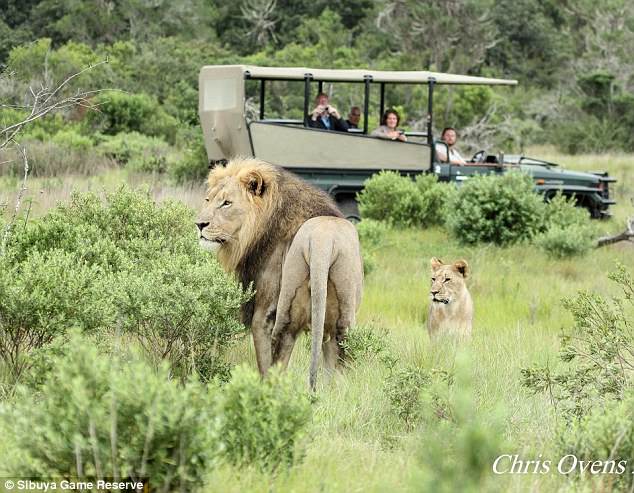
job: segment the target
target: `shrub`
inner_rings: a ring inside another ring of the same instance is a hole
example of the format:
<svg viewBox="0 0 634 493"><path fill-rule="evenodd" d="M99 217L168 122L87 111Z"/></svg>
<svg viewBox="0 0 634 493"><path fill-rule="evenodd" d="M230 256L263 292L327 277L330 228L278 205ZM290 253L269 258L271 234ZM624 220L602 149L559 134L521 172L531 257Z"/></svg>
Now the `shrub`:
<svg viewBox="0 0 634 493"><path fill-rule="evenodd" d="M243 327L237 320L239 306L249 298L235 280L228 278L213 257L199 248L193 228L191 211L179 204L168 202L159 206L146 194L122 188L102 201L94 194L74 194L69 204L61 205L13 236L4 261L8 267L0 276L5 285L2 302L17 313L6 333L20 343L21 352L45 344L74 325L83 330L113 331L117 326L140 342L153 358L171 362L174 375L184 378L194 372L204 379L211 378L216 370L227 373L222 361L223 353ZM20 313L27 288L34 300L30 315ZM28 339L30 333L43 334L40 338ZM29 276L22 275L30 269L39 269ZM29 347L24 348L24 341L34 341ZM18 272L20 281L11 287ZM87 315L73 316L76 312Z"/></svg>
<svg viewBox="0 0 634 493"><path fill-rule="evenodd" d="M28 262L12 264L6 261L0 263L0 356L8 369L10 382L15 382L29 366L30 362L28 351L50 343L55 337L65 333L70 327L80 327L88 332L104 325L108 313L96 291L92 280L100 274L100 268L80 262L71 254L58 250L54 250L44 253L36 252L30 256Z"/></svg>
<svg viewBox="0 0 634 493"><path fill-rule="evenodd" d="M279 466L291 465L295 459L296 447L310 419L311 411L308 396L294 387L288 376L273 370L264 380L254 371L245 367L239 367L234 370L232 380L224 387L218 411L220 422L219 429L223 443L223 455L230 462L238 466L255 464L264 469L274 470Z"/></svg>
<svg viewBox="0 0 634 493"><path fill-rule="evenodd" d="M357 231L359 235L359 238L365 250L373 250L382 246L385 244L385 238L389 231L389 226L383 222L370 219L364 219L356 225Z"/></svg>
<svg viewBox="0 0 634 493"><path fill-rule="evenodd" d="M400 227L425 226L439 222L440 214L438 213L443 207L444 185L438 184L435 175L421 176L414 181L408 177L404 177L393 171L382 171L368 179L364 184L364 190L358 195L359 209L363 218L385 221L392 225Z"/></svg>
<svg viewBox="0 0 634 493"><path fill-rule="evenodd" d="M634 306L634 280L622 265L609 277L619 284L625 294L612 302L600 295L581 291L575 298L564 300L564 304L571 312L575 320L575 329L570 333L564 334L561 339L560 359L564 362L562 368L552 369L548 366L536 366L522 369L522 384L534 392L547 392L553 405L569 421L582 417L588 413L590 409L611 400L621 400L626 390L632 387L632 377L630 369L634 367L634 356L631 349L634 345L634 333L625 308L626 302Z"/></svg>
<svg viewBox="0 0 634 493"><path fill-rule="evenodd" d="M418 190L422 205L420 210L424 211L424 216L421 220L423 225L432 225L445 223L446 207L449 199L456 191L455 185L448 183L439 183L436 174L421 174L416 177L415 183Z"/></svg>
<svg viewBox="0 0 634 493"><path fill-rule="evenodd" d="M617 467L620 462L628 473L610 473L598 475L598 480L607 482L603 485L609 489L614 488L613 491L630 491L634 482L631 470L627 466L634 454L634 393L631 388L626 397L621 402L611 402L600 408L592 410L589 414L578 421L560 428L557 438L561 457L568 455L574 455L579 461L614 461L613 471L618 471Z"/></svg>
<svg viewBox="0 0 634 493"><path fill-rule="evenodd" d="M235 336L244 332L244 327L237 319L236 315L242 303L247 301L249 295L242 295L237 285L228 281L217 262L196 262L184 255L172 255L151 260L142 270L127 271L108 280L101 289L115 293L115 308L121 319L122 328L140 342L147 352L159 360L166 359L170 362L173 374L184 380L191 374L196 374L205 381L226 370L219 361L224 349L229 346ZM213 292L214 302L209 303Z"/></svg>
<svg viewBox="0 0 634 493"><path fill-rule="evenodd" d="M111 137L106 137L104 141L100 143L97 149L100 154L116 160L120 164L134 171L141 172L154 172L161 173L166 171L172 151L170 145L160 138L143 135L137 132L131 132L129 133L120 133Z"/></svg>
<svg viewBox="0 0 634 493"><path fill-rule="evenodd" d="M101 354L91 342L75 334L66 346L64 356L54 356L51 370L37 393L21 386L15 399L0 405L0 430L4 442L2 464L4 474L27 477L64 477L71 476L94 481L99 478L149 478L152 489L170 491L178 488L190 490L200 483L205 470L212 462L218 450L213 424L215 418L213 395L200 384L192 381L183 386L170 379L168 368L162 367L157 372L133 354L125 353L125 357Z"/></svg>
<svg viewBox="0 0 634 493"><path fill-rule="evenodd" d="M387 244L386 237L389 231L389 227L385 222L377 221L370 219L365 219L356 225L362 247L364 274L367 275L376 269L376 251Z"/></svg>
<svg viewBox="0 0 634 493"><path fill-rule="evenodd" d="M503 245L531 238L541 230L543 224L544 204L541 198L533 190L534 186L530 177L521 173L508 173L502 176L477 176L463 183L458 192L450 197L447 215L447 226L458 239L466 243L490 242Z"/></svg>
<svg viewBox="0 0 634 493"><path fill-rule="evenodd" d="M175 135L178 128L178 121L167 113L156 100L145 94L132 94L120 92L110 92L100 94L94 98L94 104L98 106L98 111L87 112L87 123L95 130L110 135L114 135L124 132L138 132L150 136L161 137L169 142L174 143Z"/></svg>
<svg viewBox="0 0 634 493"><path fill-rule="evenodd" d="M439 384L451 385L452 377L446 371L434 369L428 371L414 366L407 366L399 369L391 369L388 377L385 382L384 389L389 400L392 412L399 418L403 420L408 428L412 428L428 411L430 407L425 404L425 399L430 398L437 416L445 418L449 415L449 410L436 391Z"/></svg>
<svg viewBox="0 0 634 493"><path fill-rule="evenodd" d="M388 335L385 329L377 331L368 326L355 326L349 330L346 340L341 344L347 361L354 362L370 359L377 359L389 355L389 353L386 342Z"/></svg>
<svg viewBox="0 0 634 493"><path fill-rule="evenodd" d="M503 483L502 478L491 471L496 458L508 451L508 446L504 442L505 429L508 422L497 409L487 409L486 414L479 410L471 375L473 367L459 364L456 370L456 382L452 384L446 407L451 410L451 419L436 420L438 413L432 401L423 404L426 413L424 430L421 437L422 445L417 456L420 472L414 476L416 491L430 491L442 493L450 493L458 491L468 493L508 491L509 487Z"/></svg>
<svg viewBox="0 0 634 493"><path fill-rule="evenodd" d="M76 130L68 129L56 133L52 138L52 142L65 147L82 151L88 151L94 146L90 138L80 134Z"/></svg>
<svg viewBox="0 0 634 493"><path fill-rule="evenodd" d="M592 248L595 242L594 237L594 231L590 224L588 212L584 209L575 206L574 198L567 199L562 194L558 194L546 205L545 218L546 230L535 238L535 243L552 256L558 258L564 258L569 256L585 254Z"/></svg>
<svg viewBox="0 0 634 493"><path fill-rule="evenodd" d="M208 163L209 162L201 132L196 132L196 135L188 135L184 140L184 152L182 157L177 160L173 160L169 170L176 182L180 184L191 182L203 182L206 178L209 172Z"/></svg>

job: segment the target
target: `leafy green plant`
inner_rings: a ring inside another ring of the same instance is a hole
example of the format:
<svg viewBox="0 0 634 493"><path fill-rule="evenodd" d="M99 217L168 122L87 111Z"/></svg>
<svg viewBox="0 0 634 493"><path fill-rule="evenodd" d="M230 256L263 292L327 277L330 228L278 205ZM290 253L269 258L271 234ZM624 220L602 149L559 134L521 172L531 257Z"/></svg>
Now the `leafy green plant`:
<svg viewBox="0 0 634 493"><path fill-rule="evenodd" d="M390 228L388 224L382 221L378 221L371 219L364 219L356 225L362 247L363 266L365 275L370 274L376 268L376 251L387 245L386 236Z"/></svg>
<svg viewBox="0 0 634 493"><path fill-rule="evenodd" d="M205 382L219 373L221 377L226 378L221 356L237 336L244 333L245 327L237 320L237 314L242 303L248 300L250 293L242 293L235 283L228 280L217 262L193 261L189 256L181 255L161 256L147 263L142 270L128 270L107 279L99 289L114 294L114 304L123 330L140 343L143 348L159 362L164 359L170 362L173 375L185 380L190 374L196 374Z"/></svg>
<svg viewBox="0 0 634 493"><path fill-rule="evenodd" d="M173 160L170 164L169 172L177 183L199 182L203 183L209 172L208 163L208 159L201 133L199 131L192 135L186 135L183 143L185 149L181 158Z"/></svg>
<svg viewBox="0 0 634 493"><path fill-rule="evenodd" d="M412 366L406 366L398 369L391 369L384 385L384 390L389 400L392 412L406 424L407 428L411 429L426 415L430 406L426 405L426 400L431 402L437 417L448 419L452 413L437 391L439 383L446 388L452 384L452 376L444 370L427 370Z"/></svg>
<svg viewBox="0 0 634 493"><path fill-rule="evenodd" d="M152 172L161 173L166 171L173 150L165 141L157 137L152 137L135 132L123 132L111 137L107 137L98 145L97 150L100 154L116 160L120 164L134 171L145 172Z"/></svg>
<svg viewBox="0 0 634 493"><path fill-rule="evenodd" d="M533 238L543 228L544 202L533 190L534 186L530 177L521 173L508 173L501 176L487 175L473 177L462 184L457 193L450 196L447 215L447 226L460 241L471 244L481 242L488 242L504 245Z"/></svg>
<svg viewBox="0 0 634 493"><path fill-rule="evenodd" d="M383 171L369 178L365 183L363 191L358 195L359 209L363 218L384 221L394 226L401 227L409 227L414 226L423 227L440 222L441 218L439 212L444 207L444 185L437 183L437 178L433 175L417 177L416 182L393 171Z"/></svg>
<svg viewBox="0 0 634 493"><path fill-rule="evenodd" d="M37 392L21 386L11 402L0 403L0 429L5 445L0 452L3 473L14 476L53 477L75 476L94 481L103 477L149 479L152 488L169 491L179 488L188 490L199 484L206 469L214 461L219 449L214 426L214 393L193 380L182 385L170 378L168 369L162 365L157 372L136 355L119 346L114 354L103 354L86 338L75 333L65 346L64 355L52 357L51 369Z"/></svg>
<svg viewBox="0 0 634 493"><path fill-rule="evenodd" d="M89 137L82 135L75 130L71 129L66 129L58 132L53 135L51 141L59 145L85 152L91 150L93 146L93 142Z"/></svg>
<svg viewBox="0 0 634 493"><path fill-rule="evenodd" d="M547 366L535 366L522 369L522 384L534 392L543 392L547 393L556 409L568 420L583 417L594 407L611 400L622 400L626 391L632 387L632 370L634 370L634 335L625 304L634 305L634 280L622 265L609 277L618 283L623 290L623 297L612 302L600 295L585 291L581 292L574 298L564 300L564 304L571 312L575 320L575 327L573 331L563 334L561 340L560 358L563 363L560 369Z"/></svg>
<svg viewBox="0 0 634 493"><path fill-rule="evenodd" d="M145 94L134 94L119 92L102 93L95 97L93 103L97 106L99 111L92 111L86 114L87 124L95 130L110 135L121 133L137 132L150 136L160 137L173 144L178 125L178 121L164 110L154 98Z"/></svg>
<svg viewBox="0 0 634 493"><path fill-rule="evenodd" d="M352 327L348 332L346 340L341 345L345 356L345 360L353 363L369 360L376 360L390 354L386 342L387 338L387 332L385 329L377 330L370 326L362 326Z"/></svg>
<svg viewBox="0 0 634 493"><path fill-rule="evenodd" d="M454 378L450 379L451 385L445 404L450 413L450 419L438 419L438 405L433 401L438 398L436 391L429 392L423 404L424 421L426 425L421 432L422 445L419 449L417 460L420 468L414 479L417 491L431 491L443 493L451 493L457 491L470 493L508 491L508 485L504 484L502 477L494 475L491 470L496 458L507 451L503 438L508 420L503 419L503 412L496 408L484 412L478 409L478 402L474 390L471 365L460 356Z"/></svg>
<svg viewBox="0 0 634 493"><path fill-rule="evenodd" d="M0 274L3 310L8 316L0 319L2 343L12 350L0 356L6 358L15 353L25 356L29 350L45 345L74 326L86 331L98 330L107 334L119 328L142 345L155 362L166 360L171 363L173 375L185 380L192 372L205 380L212 378L216 370L227 376L222 354L244 328L238 321L239 308L249 297L235 280L228 278L214 257L199 248L192 226L192 212L178 203L168 202L158 206L147 193L131 191L125 187L106 196L104 201L94 194L74 194L69 204L62 204L14 235L3 260L6 266ZM11 357L10 363L24 365L31 360Z"/></svg>
<svg viewBox="0 0 634 493"><path fill-rule="evenodd" d="M83 149L70 146L65 143L61 144L53 139L49 134L45 134L45 142L24 139L22 143L27 146L27 153L30 177L55 177L72 174L85 176L95 174L112 168L116 165L113 160L105 156L92 152L92 148ZM0 175L17 176L22 176L24 172L24 164L22 156L18 150L13 147L0 150L0 161L4 162L0 169ZM27 133L29 139L33 138L33 133Z"/></svg>
<svg viewBox="0 0 634 493"><path fill-rule="evenodd" d="M224 386L218 410L219 421L219 430L223 445L223 456L230 462L238 466L254 464L268 470L292 464L296 457L298 444L311 417L311 410L308 395L304 392L298 391L288 375L275 370L271 370L264 381L255 371L242 366L235 369L231 381Z"/></svg>
<svg viewBox="0 0 634 493"><path fill-rule="evenodd" d="M629 389L622 401L610 402L598 408L591 410L586 416L575 422L560 427L557 436L557 444L562 458L568 455L574 455L579 461L605 461L610 472L606 474L598 474L596 480L605 487L617 491L629 491L634 483L634 479L628 463L634 455L634 389ZM607 461L613 461L615 465L610 465ZM619 463L623 469L619 474Z"/></svg>
<svg viewBox="0 0 634 493"><path fill-rule="evenodd" d="M28 262L14 264L0 258L0 357L9 373L9 383L17 381L30 364L29 351L43 346L49 343L72 327L80 327L88 332L96 330L107 323L110 312L95 288L94 279L102 273L98 266L91 266L77 260L72 254L57 249L46 253L36 252L30 256Z"/></svg>
<svg viewBox="0 0 634 493"><path fill-rule="evenodd" d="M536 236L535 243L553 257L560 258L577 255L586 254L595 244L594 231L590 223L587 211L575 206L575 198L569 199L558 193L546 206L545 217L545 231Z"/></svg>

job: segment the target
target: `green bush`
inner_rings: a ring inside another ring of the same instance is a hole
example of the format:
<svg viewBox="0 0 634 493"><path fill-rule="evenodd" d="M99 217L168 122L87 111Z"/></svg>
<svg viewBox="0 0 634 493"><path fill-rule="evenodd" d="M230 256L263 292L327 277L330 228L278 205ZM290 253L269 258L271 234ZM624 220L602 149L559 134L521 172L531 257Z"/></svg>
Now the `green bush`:
<svg viewBox="0 0 634 493"><path fill-rule="evenodd" d="M376 330L368 326L355 326L349 330L345 341L341 345L345 355L345 360L353 363L367 360L369 359L374 360L379 359L384 356L389 355L387 344L388 335L386 329Z"/></svg>
<svg viewBox="0 0 634 493"><path fill-rule="evenodd" d="M95 130L108 135L114 135L124 132L138 132L150 136L160 137L173 144L178 126L178 121L164 110L156 100L145 94L132 94L120 92L102 93L95 97L93 103L98 107L98 111L91 111L86 114L87 123Z"/></svg>
<svg viewBox="0 0 634 493"><path fill-rule="evenodd" d="M27 387L20 387L15 398L0 405L0 433L3 438L0 461L2 474L23 477L76 477L94 481L101 478L149 478L152 489L167 491L178 489L190 491L201 483L203 475L218 453L214 424L214 395L202 385L192 381L183 386L171 379L168 368L162 367L157 371L129 352L119 348L117 354L104 355L88 340L75 334L66 345L63 356L53 356L50 370L37 393Z"/></svg>
<svg viewBox="0 0 634 493"><path fill-rule="evenodd" d="M114 293L114 305L120 318L122 328L141 344L147 352L158 360L165 359L170 362L173 375L184 380L191 374L196 374L205 382L219 373L221 378L226 378L226 369L219 357L236 336L244 333L244 327L238 320L236 315L241 305L249 296L242 296L235 283L228 283L226 277L217 262L197 262L185 255L169 255L152 260L141 270L130 270L106 280L100 289Z"/></svg>
<svg viewBox="0 0 634 493"><path fill-rule="evenodd" d="M374 271L376 267L376 252L381 248L387 244L386 237L390 229L387 223L370 219L364 219L356 225L362 247L364 274L367 275Z"/></svg>
<svg viewBox="0 0 634 493"><path fill-rule="evenodd" d="M587 415L592 409L614 400L621 400L634 383L630 369L634 366L634 356L631 349L634 345L634 334L627 305L634 306L634 280L622 265L608 276L617 283L624 293L621 297L609 300L598 294L583 291L573 298L564 300L564 304L574 317L576 328L563 334L561 338L560 358L562 362L561 367L537 366L522 369L522 384L535 393L547 393L556 409L569 422Z"/></svg>
<svg viewBox="0 0 634 493"><path fill-rule="evenodd" d="M297 445L304 433L311 416L311 410L308 395L297 390L288 377L274 370L264 380L254 371L246 367L239 367L234 370L232 379L223 389L218 412L219 420L219 430L223 444L223 455L230 462L238 466L255 464L264 469L272 470L278 467L291 465L295 459Z"/></svg>
<svg viewBox="0 0 634 493"><path fill-rule="evenodd" d="M60 205L38 220L15 232L4 260L6 266L0 275L3 305L9 314L15 312L0 335L1 342L12 349L0 355L4 359L16 353L26 357L29 350L44 345L74 325L83 330L99 330L106 333L122 329L145 348L155 361L166 360L172 364L173 374L183 379L194 372L204 379L212 378L215 371L226 373L223 357L224 351L244 328L237 320L239 308L248 298L237 282L224 273L213 256L199 249L193 225L192 212L181 204L167 202L159 206L146 194L123 188L101 200L95 194L74 194L70 203ZM32 298L29 313L21 313L24 301Z"/></svg>
<svg viewBox="0 0 634 493"><path fill-rule="evenodd" d="M81 151L87 151L93 148L93 143L90 138L80 134L76 130L70 129L60 131L53 135L51 141L59 145L63 146Z"/></svg>
<svg viewBox="0 0 634 493"><path fill-rule="evenodd" d="M414 181L393 171L383 171L370 177L364 184L364 190L358 195L359 209L363 218L385 221L394 226L401 227L409 227L413 226L422 227L440 222L442 217L440 213L444 206L445 186L438 183L435 175L420 176Z"/></svg>
<svg viewBox="0 0 634 493"><path fill-rule="evenodd" d="M413 483L416 491L426 491L442 493L452 493L458 491L467 493L492 492L503 492L511 489L502 476L493 474L492 467L497 457L506 453L509 447L504 438L509 418L504 419L504 412L488 406L483 410L476 395L473 380L473 364L465 365L460 356L456 361L455 380L452 384L447 395L446 408L450 410L448 419L438 420L438 405L433 402L434 392L427 394L431 399L423 402L425 427L421 432L419 452L416 457L420 468L418 474L414 474ZM445 394L446 390L440 389L440 393Z"/></svg>
<svg viewBox="0 0 634 493"><path fill-rule="evenodd" d="M30 364L29 351L49 343L56 337L73 327L80 327L86 331L93 331L104 325L110 314L108 308L96 290L94 279L100 276L101 268L78 261L74 255L60 250L53 250L46 252L35 252L29 256L28 262L12 263L5 260L0 262L0 345L0 357L9 373L9 383L17 381Z"/></svg>
<svg viewBox="0 0 634 493"><path fill-rule="evenodd" d="M605 482L603 486L612 491L631 491L634 480L629 463L634 456L634 392L631 388L626 397L620 402L613 401L600 408L592 410L588 415L570 425L562 426L558 434L559 456L574 455L579 461L615 461L614 470L618 471L617 467L620 462L625 469L625 473L617 474L613 472L598 475L598 481Z"/></svg>
<svg viewBox="0 0 634 493"><path fill-rule="evenodd" d="M120 164L134 171L141 172L152 172L161 173L166 171L173 152L170 146L163 139L156 137L152 137L135 132L126 133L124 132L111 137L107 137L98 145L97 150L101 155L114 159Z"/></svg>
<svg viewBox="0 0 634 493"><path fill-rule="evenodd" d="M364 253L366 250L373 250L382 246L385 244L385 238L389 231L389 226L383 222L370 219L365 219L355 225L356 226L360 241L364 248Z"/></svg>
<svg viewBox="0 0 634 493"><path fill-rule="evenodd" d="M402 420L409 429L413 428L432 408L438 417L447 418L450 413L445 402L440 397L437 391L439 386L446 387L452 383L452 376L445 371L436 369L428 370L412 366L408 366L397 369L392 368L384 384L384 390L389 400L392 413ZM430 399L431 407L426 401Z"/></svg>
<svg viewBox="0 0 634 493"><path fill-rule="evenodd" d="M183 156L177 160L173 160L170 167L170 173L177 183L204 182L209 172L208 164L209 162L201 132L197 131L194 135L187 135L183 142L184 150Z"/></svg>
<svg viewBox="0 0 634 493"><path fill-rule="evenodd" d="M544 210L545 206L540 196L534 192L533 182L528 175L513 172L500 176L477 176L463 183L456 193L450 196L447 215L447 226L460 241L471 244L481 242L488 242L504 245L533 238L543 227Z"/></svg>
<svg viewBox="0 0 634 493"><path fill-rule="evenodd" d="M547 204L545 214L545 224L546 230L535 238L535 243L553 257L560 258L587 253L595 245L594 230L590 223L588 211L575 206L575 198L568 199L559 193Z"/></svg>

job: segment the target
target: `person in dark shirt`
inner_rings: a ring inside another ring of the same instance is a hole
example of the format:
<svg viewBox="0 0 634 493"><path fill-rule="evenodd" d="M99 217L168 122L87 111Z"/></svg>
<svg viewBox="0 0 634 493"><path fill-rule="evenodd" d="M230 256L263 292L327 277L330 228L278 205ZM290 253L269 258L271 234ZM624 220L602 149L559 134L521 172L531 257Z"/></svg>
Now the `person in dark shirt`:
<svg viewBox="0 0 634 493"><path fill-rule="evenodd" d="M335 107L330 105L328 95L324 93L321 93L316 96L315 102L316 106L311 113L308 120L308 124L310 127L324 130L348 131L348 124L340 115Z"/></svg>
<svg viewBox="0 0 634 493"><path fill-rule="evenodd" d="M350 108L350 112L346 121L349 128L358 129L361 115L360 107L354 106Z"/></svg>

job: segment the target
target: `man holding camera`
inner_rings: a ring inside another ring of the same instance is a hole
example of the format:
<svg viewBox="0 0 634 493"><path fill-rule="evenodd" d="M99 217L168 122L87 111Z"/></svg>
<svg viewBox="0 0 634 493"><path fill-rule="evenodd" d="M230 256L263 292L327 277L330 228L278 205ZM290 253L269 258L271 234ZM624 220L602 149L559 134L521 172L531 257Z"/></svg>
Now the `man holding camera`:
<svg viewBox="0 0 634 493"><path fill-rule="evenodd" d="M329 98L327 94L323 93L319 93L315 99L316 106L311 113L308 122L309 127L325 130L331 130L347 132L349 127L347 123L338 112L337 109L329 104Z"/></svg>

